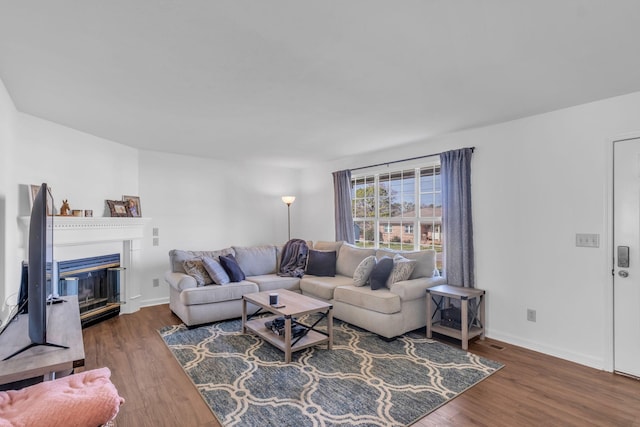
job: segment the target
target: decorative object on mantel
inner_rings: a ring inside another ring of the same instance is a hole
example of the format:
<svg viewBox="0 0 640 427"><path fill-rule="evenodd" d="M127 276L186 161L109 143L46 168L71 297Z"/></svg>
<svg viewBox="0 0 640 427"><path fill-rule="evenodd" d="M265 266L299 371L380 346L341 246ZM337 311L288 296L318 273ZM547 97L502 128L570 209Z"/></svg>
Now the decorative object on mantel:
<svg viewBox="0 0 640 427"><path fill-rule="evenodd" d="M60 215L63 216L69 216L70 214L70 207L68 201L69 200L63 200L62 203L62 205L60 209Z"/></svg>
<svg viewBox="0 0 640 427"><path fill-rule="evenodd" d="M138 196L133 196L123 195L121 200L125 201L130 212L132 217L142 217L141 212L140 197Z"/></svg>
<svg viewBox="0 0 640 427"><path fill-rule="evenodd" d="M93 217L93 210L92 210L86 209L88 210L84 210L84 217Z"/></svg>
<svg viewBox="0 0 640 427"><path fill-rule="evenodd" d="M72 210L72 216L77 217L82 217L83 215L83 211L81 210Z"/></svg>
<svg viewBox="0 0 640 427"><path fill-rule="evenodd" d="M107 204L109 207L111 217L131 217L132 215L127 206L127 204L125 201L111 200L106 200Z"/></svg>

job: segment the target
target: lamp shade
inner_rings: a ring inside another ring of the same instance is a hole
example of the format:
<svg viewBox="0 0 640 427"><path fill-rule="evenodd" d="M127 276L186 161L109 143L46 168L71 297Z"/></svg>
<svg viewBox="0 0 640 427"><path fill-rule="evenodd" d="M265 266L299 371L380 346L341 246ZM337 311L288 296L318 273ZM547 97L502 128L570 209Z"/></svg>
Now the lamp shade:
<svg viewBox="0 0 640 427"><path fill-rule="evenodd" d="M290 205L294 202L296 197L294 196L282 196L282 200L285 204Z"/></svg>

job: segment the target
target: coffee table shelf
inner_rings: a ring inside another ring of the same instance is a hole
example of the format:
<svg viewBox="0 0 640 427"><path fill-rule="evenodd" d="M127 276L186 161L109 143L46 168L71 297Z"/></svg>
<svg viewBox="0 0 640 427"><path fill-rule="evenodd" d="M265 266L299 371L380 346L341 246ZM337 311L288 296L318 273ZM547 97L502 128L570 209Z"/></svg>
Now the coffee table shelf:
<svg viewBox="0 0 640 427"><path fill-rule="evenodd" d="M270 329L266 327L264 323L281 316L272 316L251 320L246 322L245 327L264 339L271 344L284 352L286 348L285 336L276 334ZM311 330L294 345L292 345L291 350L293 352L319 344L328 343L329 337L321 333ZM292 342L295 342L297 338L292 338Z"/></svg>
<svg viewBox="0 0 640 427"><path fill-rule="evenodd" d="M249 331L257 335L285 353L285 363L290 363L292 352L316 345L326 343L328 349L332 350L333 334L333 306L329 303L312 298L284 289L246 294L243 297L242 325L243 333ZM294 317L312 313L323 313L327 320L327 334L317 331L311 326L298 323L302 326L306 326L308 330L305 336L292 338L291 329ZM278 335L265 326L265 322L278 317L285 317L285 336ZM261 308L254 315L264 310L275 315L271 317L264 317L253 319L247 314L247 302ZM270 293L279 293L279 300L282 306L276 307L270 305Z"/></svg>

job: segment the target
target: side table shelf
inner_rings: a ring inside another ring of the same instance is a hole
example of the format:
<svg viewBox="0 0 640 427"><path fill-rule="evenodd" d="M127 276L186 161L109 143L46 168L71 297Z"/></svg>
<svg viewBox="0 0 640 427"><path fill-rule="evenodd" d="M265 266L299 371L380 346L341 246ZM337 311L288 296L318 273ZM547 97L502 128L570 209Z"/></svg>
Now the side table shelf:
<svg viewBox="0 0 640 427"><path fill-rule="evenodd" d="M460 340L461 344L463 350L468 350L468 340L479 335L480 339L484 339L485 329L485 291L480 289L447 285L445 284L432 287L426 290L427 296L427 317L426 321L427 331L427 338L432 338L432 333L434 332ZM459 329L443 325L437 318L438 313L442 314L444 308L444 303L452 299L456 299L461 301L461 328ZM474 304L469 305L469 300L478 299ZM472 317L469 317L470 312Z"/></svg>

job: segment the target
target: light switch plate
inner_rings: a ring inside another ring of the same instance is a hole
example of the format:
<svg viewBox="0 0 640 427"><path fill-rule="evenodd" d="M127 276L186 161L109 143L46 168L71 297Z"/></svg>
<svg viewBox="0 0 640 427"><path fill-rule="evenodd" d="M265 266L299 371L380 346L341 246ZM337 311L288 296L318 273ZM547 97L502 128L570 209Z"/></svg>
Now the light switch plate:
<svg viewBox="0 0 640 427"><path fill-rule="evenodd" d="M599 234L576 233L576 247L584 247L599 248Z"/></svg>

